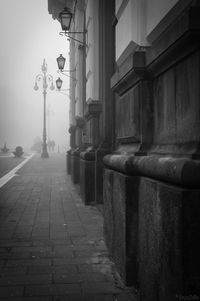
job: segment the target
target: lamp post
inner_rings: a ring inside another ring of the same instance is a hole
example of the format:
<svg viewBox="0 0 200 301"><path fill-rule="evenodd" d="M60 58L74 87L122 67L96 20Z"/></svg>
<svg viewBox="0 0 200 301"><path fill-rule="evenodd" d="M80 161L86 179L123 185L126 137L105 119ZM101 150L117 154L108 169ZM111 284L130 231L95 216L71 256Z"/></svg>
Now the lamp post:
<svg viewBox="0 0 200 301"><path fill-rule="evenodd" d="M46 97L48 85L48 82L51 83L50 88L52 90L54 90L53 79L52 75L48 74L47 73L47 65L44 58L43 63L43 64L41 68L43 74L39 74L36 76L34 90L38 90L39 88L37 83L40 82L42 82L43 92L43 96L44 102L43 107L44 105L43 116L43 137L42 152L41 157L43 158L47 158L49 157L47 149L47 145L46 140L47 140L46 127Z"/></svg>

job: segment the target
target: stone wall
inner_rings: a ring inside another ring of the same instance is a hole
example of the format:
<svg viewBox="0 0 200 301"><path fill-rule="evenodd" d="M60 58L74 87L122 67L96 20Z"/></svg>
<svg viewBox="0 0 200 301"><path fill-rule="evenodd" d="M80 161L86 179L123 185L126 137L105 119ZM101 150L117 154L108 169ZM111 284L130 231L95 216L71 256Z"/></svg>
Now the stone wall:
<svg viewBox="0 0 200 301"><path fill-rule="evenodd" d="M111 254L118 268L120 274L127 284L135 286L138 290L143 301L168 301L175 300L180 296L199 296L200 289L199 255L200 250L196 243L199 239L200 223L199 219L200 207L199 203L200 197L200 104L199 100L200 92L199 84L200 80L200 9L194 6L196 2L191 1L191 5L174 21L164 31L159 27L154 33L154 39L151 47L134 50L130 44L117 62L118 68L111 81L113 90L115 94L115 149L113 153L104 157L104 227L106 240Z"/></svg>

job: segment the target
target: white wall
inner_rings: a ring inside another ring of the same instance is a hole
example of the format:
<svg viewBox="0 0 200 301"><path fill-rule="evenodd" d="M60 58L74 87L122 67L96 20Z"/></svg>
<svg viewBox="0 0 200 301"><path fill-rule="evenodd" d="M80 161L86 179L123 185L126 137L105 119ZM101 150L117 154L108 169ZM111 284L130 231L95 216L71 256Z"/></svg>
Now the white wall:
<svg viewBox="0 0 200 301"><path fill-rule="evenodd" d="M178 1L179 0L146 0L146 12L147 20L146 31L146 35L148 35L162 19L169 11Z"/></svg>
<svg viewBox="0 0 200 301"><path fill-rule="evenodd" d="M82 57L80 54L81 50L79 48L80 44L82 47L82 44L77 41L75 41L75 60L76 70L76 74L75 79L76 77L75 97L75 116L83 117L83 105L82 103L83 99L82 91L83 93L82 86ZM77 6L76 12L75 27L75 31L80 32L82 32L84 28L84 11L79 9L80 6ZM79 33L75 34L75 38L80 41L83 42L83 34L77 34Z"/></svg>
<svg viewBox="0 0 200 301"><path fill-rule="evenodd" d="M95 100L99 100L99 24L98 22L99 4L98 0L88 0L86 11L86 25L88 25L87 30L87 42L88 44L86 62L86 74L87 78L86 87L86 101L91 98L91 99Z"/></svg>
<svg viewBox="0 0 200 301"><path fill-rule="evenodd" d="M115 0L115 10L116 14L117 12L123 1L124 0Z"/></svg>
<svg viewBox="0 0 200 301"><path fill-rule="evenodd" d="M123 14L118 21L117 25L116 26L116 60L117 60L132 39L133 32L132 28L132 24L133 20L132 15L133 13L131 7L131 1L129 1L129 2L125 9ZM137 1L135 0L131 0L135 3Z"/></svg>
<svg viewBox="0 0 200 301"><path fill-rule="evenodd" d="M145 46L147 43L145 38L146 30L146 19L145 0L129 0L129 1L124 10L122 15L120 17L116 26L116 46L117 44L116 53L116 61L122 53L126 48L128 44L132 41L139 45Z"/></svg>
<svg viewBox="0 0 200 301"><path fill-rule="evenodd" d="M156 26L169 11L179 0L129 0L121 16L120 17L116 26L116 60L117 60L132 40L135 43L140 46L149 46L148 42L146 39L147 36ZM115 6L116 14L123 0L115 0Z"/></svg>

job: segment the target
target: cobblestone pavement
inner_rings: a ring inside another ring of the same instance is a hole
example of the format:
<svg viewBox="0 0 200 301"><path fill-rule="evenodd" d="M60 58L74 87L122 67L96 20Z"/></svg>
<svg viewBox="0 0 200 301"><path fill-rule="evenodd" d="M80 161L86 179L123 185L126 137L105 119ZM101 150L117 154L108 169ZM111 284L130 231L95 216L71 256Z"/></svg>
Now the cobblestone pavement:
<svg viewBox="0 0 200 301"><path fill-rule="evenodd" d="M65 170L65 154L56 154L47 159L42 159L36 155L21 169L17 176L0 189L0 300L55 301L135 301L130 288L125 288L117 276L113 263L109 259L106 247L103 238L103 220L101 214L95 206L85 206Z"/></svg>

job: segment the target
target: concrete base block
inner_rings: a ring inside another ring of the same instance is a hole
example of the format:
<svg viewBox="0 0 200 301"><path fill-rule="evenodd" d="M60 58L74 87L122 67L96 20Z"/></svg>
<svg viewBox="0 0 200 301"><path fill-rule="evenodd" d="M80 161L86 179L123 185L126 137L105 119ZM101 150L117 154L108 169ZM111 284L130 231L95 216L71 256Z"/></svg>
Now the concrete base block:
<svg viewBox="0 0 200 301"><path fill-rule="evenodd" d="M200 189L189 189L178 186L167 184L160 181L138 176L129 176L110 169L104 169L104 230L107 245L120 274L124 280L128 285L132 285L139 289L141 296L141 301L170 301L187 296L200 296L200 247L198 242L200 238Z"/></svg>
<svg viewBox="0 0 200 301"><path fill-rule="evenodd" d="M71 174L71 151L67 151L66 156L66 170L68 174Z"/></svg>
<svg viewBox="0 0 200 301"><path fill-rule="evenodd" d="M90 161L82 159L80 159L80 187L81 195L83 202L87 205L91 204L95 202L95 161Z"/></svg>
<svg viewBox="0 0 200 301"><path fill-rule="evenodd" d="M140 287L142 294L142 300L147 301L169 301L179 299L184 296L199 296L200 290L199 279L200 281L200 257L199 259L200 249L199 245L200 231L200 190L184 189L169 185L153 180L145 178L141 178L139 192L140 197L139 202L139 260L140 264L139 269L139 277Z"/></svg>
<svg viewBox="0 0 200 301"><path fill-rule="evenodd" d="M104 232L107 245L117 267L119 273L124 280L129 285L134 285L138 288L138 214L138 177L133 178L105 168L104 173Z"/></svg>
<svg viewBox="0 0 200 301"><path fill-rule="evenodd" d="M79 152L72 152L71 159L71 175L73 183L75 184L79 183L80 179L80 161Z"/></svg>

